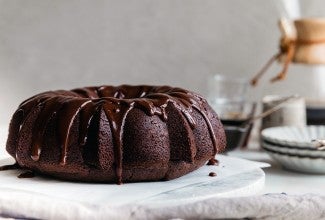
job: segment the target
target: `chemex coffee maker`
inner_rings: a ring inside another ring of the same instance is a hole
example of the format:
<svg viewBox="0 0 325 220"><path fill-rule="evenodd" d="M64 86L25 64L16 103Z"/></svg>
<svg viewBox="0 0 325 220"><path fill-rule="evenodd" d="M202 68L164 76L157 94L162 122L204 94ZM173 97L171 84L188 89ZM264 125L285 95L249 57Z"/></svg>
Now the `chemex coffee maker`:
<svg viewBox="0 0 325 220"><path fill-rule="evenodd" d="M298 63L302 64L311 65L325 64L325 18L306 18L294 20L292 21L284 18L279 20L279 25L282 35L280 41L279 52L272 56L270 60L266 64L255 76L251 81L251 83L253 86L257 85L259 79L266 71L273 62L277 60L283 63L283 68L281 72L270 80L274 82L285 79L290 63Z"/></svg>
<svg viewBox="0 0 325 220"><path fill-rule="evenodd" d="M260 78L266 71L274 61L278 61L283 64L281 71L276 76L271 79L271 83L282 80L286 78L290 64L301 64L318 74L319 81L313 86L308 86L314 90L308 91L311 95L306 98L306 108L307 124L312 125L325 125L325 90L322 88L325 84L325 18L304 18L295 20L283 19L285 18L279 20L279 27L282 35L280 39L279 50L266 64L254 77L251 81L251 85L256 86ZM305 77L308 82L307 78L312 76L306 72Z"/></svg>

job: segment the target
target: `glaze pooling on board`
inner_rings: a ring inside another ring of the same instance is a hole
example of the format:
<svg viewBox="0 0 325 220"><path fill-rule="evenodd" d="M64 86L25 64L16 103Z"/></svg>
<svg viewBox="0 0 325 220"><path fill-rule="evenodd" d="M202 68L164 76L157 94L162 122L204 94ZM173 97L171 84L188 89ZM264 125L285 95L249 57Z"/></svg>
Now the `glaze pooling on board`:
<svg viewBox="0 0 325 220"><path fill-rule="evenodd" d="M39 160L42 154L42 147L45 130L47 125L52 117L57 114L59 118L57 128L61 150L61 156L60 165L64 166L66 163L69 144L70 129L77 115L80 121L80 126L79 145L84 146L87 142L88 129L95 113L102 109L105 113L110 125L113 137L114 147L115 171L118 183L122 183L123 137L123 127L128 113L134 108L142 109L149 116L158 115L162 121L167 121L168 116L166 112L167 105L171 103L183 114L192 129L197 125L192 115L193 109L197 110L203 117L208 127L210 135L214 148L214 154L218 153L216 137L211 123L212 115L206 108L207 104L205 99L196 94L180 88L174 88L166 86L137 86L123 85L121 86L108 86L80 88L69 91L62 90L45 92L32 97L21 104L15 114L22 114L18 131L24 126L29 114L38 108L41 109L32 132L31 158L35 161Z"/></svg>

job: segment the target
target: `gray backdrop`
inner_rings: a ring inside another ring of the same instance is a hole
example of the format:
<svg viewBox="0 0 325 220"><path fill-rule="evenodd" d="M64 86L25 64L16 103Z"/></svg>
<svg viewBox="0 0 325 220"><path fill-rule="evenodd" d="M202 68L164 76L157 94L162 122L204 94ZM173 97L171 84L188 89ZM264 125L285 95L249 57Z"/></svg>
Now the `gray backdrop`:
<svg viewBox="0 0 325 220"><path fill-rule="evenodd" d="M256 72L277 49L279 34L277 23L279 17L288 15L285 10L288 4L298 2L293 0L275 1L259 0L126 0L107 1L99 0L88 1L68 0L0 0L0 124L6 124L19 103L33 94L46 90L75 88L79 86L109 84L165 84L184 87L207 95L206 83L210 75L217 73L227 74L233 76L250 76ZM288 81L270 86L267 80L281 68L276 65L270 69L261 86L251 91L253 99L259 99L263 94L302 92L308 90L311 84L306 85L306 70L299 67L292 68ZM302 5L304 16L314 15L324 16L325 1L304 1Z"/></svg>

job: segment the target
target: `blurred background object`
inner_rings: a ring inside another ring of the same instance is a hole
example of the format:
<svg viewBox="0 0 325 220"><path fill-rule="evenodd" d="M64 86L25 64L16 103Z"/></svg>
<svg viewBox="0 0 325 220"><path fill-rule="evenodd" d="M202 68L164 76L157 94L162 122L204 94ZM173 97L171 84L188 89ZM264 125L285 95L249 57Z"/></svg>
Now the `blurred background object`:
<svg viewBox="0 0 325 220"><path fill-rule="evenodd" d="M218 114L223 124L226 133L227 141L227 149L228 151L232 150L246 146L249 139L250 133L254 123L247 123L250 118L254 116L256 108L256 103L249 101L247 95L250 87L248 78L244 78L239 76L236 77L227 75L217 74L212 76L208 80L208 100L211 105Z"/></svg>
<svg viewBox="0 0 325 220"><path fill-rule="evenodd" d="M310 125L325 125L325 100L319 100L317 103L309 102L307 108L306 107L307 120L307 124Z"/></svg>
<svg viewBox="0 0 325 220"><path fill-rule="evenodd" d="M325 174L325 147L324 149L325 126L305 126L301 127L293 126L281 126L277 127L267 128L262 131L261 145L263 149L276 161L285 168L294 171L315 174Z"/></svg>
<svg viewBox="0 0 325 220"><path fill-rule="evenodd" d="M250 109L247 110L250 106L247 105L247 94L249 86L247 78L242 78L239 76L236 77L219 74L215 74L208 81L208 100L211 105L223 120L243 120L248 117L247 113L250 113Z"/></svg>
<svg viewBox="0 0 325 220"><path fill-rule="evenodd" d="M281 126L293 126L302 127L306 125L306 111L305 98L297 96L296 97L282 104L281 108L273 113L267 116L262 119L261 129L272 127ZM286 96L272 95L267 95L262 100L262 110L263 112L275 107L276 106L285 99L287 98Z"/></svg>
<svg viewBox="0 0 325 220"><path fill-rule="evenodd" d="M236 118L222 118L222 115L221 118L221 122L223 123L226 135L227 145L226 151L230 151L236 149L242 148L246 148L249 141L254 122L250 122L250 119L254 117L256 109L256 103L254 102L247 102L243 107L243 112L245 116L246 117Z"/></svg>

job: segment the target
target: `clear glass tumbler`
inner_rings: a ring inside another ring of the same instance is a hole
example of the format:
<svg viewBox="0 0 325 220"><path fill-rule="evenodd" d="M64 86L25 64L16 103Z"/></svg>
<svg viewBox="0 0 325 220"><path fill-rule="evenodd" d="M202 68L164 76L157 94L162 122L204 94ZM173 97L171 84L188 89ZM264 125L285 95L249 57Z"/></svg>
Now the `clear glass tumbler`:
<svg viewBox="0 0 325 220"><path fill-rule="evenodd" d="M251 111L247 108L251 107L247 105L247 94L249 86L249 82L248 79L237 77L232 77L218 74L213 76L209 79L208 86L209 93L208 94L208 100L210 104L222 119L242 119L247 117L246 113Z"/></svg>

